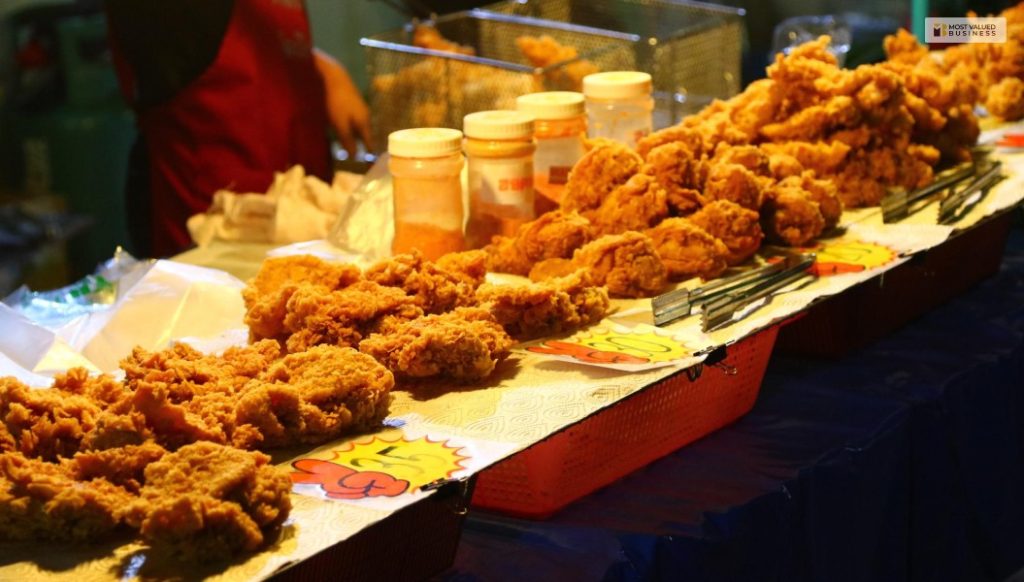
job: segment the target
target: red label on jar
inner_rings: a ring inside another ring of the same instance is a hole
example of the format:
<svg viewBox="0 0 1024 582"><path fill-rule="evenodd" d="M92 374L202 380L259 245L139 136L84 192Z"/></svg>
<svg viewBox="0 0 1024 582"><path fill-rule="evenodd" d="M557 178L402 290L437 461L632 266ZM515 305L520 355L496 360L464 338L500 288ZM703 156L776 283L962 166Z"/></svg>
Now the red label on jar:
<svg viewBox="0 0 1024 582"><path fill-rule="evenodd" d="M568 178L571 168L567 166L552 166L549 170L549 183L554 184L565 184L568 182Z"/></svg>

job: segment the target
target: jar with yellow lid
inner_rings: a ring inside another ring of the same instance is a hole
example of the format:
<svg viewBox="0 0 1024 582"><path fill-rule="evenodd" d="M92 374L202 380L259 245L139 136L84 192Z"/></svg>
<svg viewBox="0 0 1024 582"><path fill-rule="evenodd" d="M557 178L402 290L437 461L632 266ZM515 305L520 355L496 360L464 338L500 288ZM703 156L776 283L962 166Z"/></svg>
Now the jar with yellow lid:
<svg viewBox="0 0 1024 582"><path fill-rule="evenodd" d="M534 118L534 135L536 146L534 165L535 210L538 215L558 207L562 199L570 170L585 153L584 143L587 125L583 94L575 92L554 91L522 95L517 100L517 110Z"/></svg>
<svg viewBox="0 0 1024 582"><path fill-rule="evenodd" d="M652 89L652 77L647 73L632 71L615 71L587 75L583 80L583 91L586 102L586 111L588 122L588 136L592 138L608 138L635 148L638 141L652 131L652 116L654 101L651 95Z"/></svg>
<svg viewBox="0 0 1024 582"><path fill-rule="evenodd" d="M469 193L469 217L466 228L467 245L471 248L479 248L489 243L494 235L512 236L520 225L534 219L533 158L535 147L533 141L533 119L528 115L515 111L484 111L467 115L464 119L463 130L465 136L463 148L467 158Z"/></svg>
<svg viewBox="0 0 1024 582"><path fill-rule="evenodd" d="M395 232L391 251L396 254L419 250L427 258L433 260L447 253L465 250L463 203L461 173L464 163L461 151L462 131L445 128L419 128L396 131L390 134L388 142L389 170L393 178Z"/></svg>

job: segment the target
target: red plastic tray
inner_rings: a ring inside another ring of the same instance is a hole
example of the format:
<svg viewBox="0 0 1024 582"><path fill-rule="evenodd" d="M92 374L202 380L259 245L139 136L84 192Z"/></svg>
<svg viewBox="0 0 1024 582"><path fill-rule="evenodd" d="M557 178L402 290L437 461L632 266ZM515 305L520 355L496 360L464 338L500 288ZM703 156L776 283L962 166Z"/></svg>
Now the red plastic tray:
<svg viewBox="0 0 1024 582"><path fill-rule="evenodd" d="M1013 212L1004 212L955 235L940 245L921 253L881 276L847 290L811 308L806 315L783 326L779 334L777 347L780 352L810 356L837 358L887 336L904 325L963 293L979 282L993 275L1000 269Z"/></svg>
<svg viewBox="0 0 1024 582"><path fill-rule="evenodd" d="M480 473L472 501L473 507L542 520L570 503L659 458L738 419L752 408L758 393L778 330L774 326L729 346L722 366L706 366L699 378L692 381L684 371L643 390L616 404ZM729 367L736 369L733 375L724 370Z"/></svg>

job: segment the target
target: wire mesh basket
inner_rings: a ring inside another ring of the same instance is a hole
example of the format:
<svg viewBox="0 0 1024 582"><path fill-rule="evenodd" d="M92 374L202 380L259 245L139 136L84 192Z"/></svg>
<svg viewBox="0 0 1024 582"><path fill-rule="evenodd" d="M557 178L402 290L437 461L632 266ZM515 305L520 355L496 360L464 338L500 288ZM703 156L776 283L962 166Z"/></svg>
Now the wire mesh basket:
<svg viewBox="0 0 1024 582"><path fill-rule="evenodd" d="M370 86L370 104L375 141L379 150L386 149L387 135L396 130L417 127L442 127L461 128L465 114L483 110L514 108L516 97L527 93L552 90L580 90L582 77L592 72L635 69L636 63L632 46L640 39L636 35L478 10L448 14L429 22L445 39L473 49L473 55L446 52L413 46L414 25L364 38L360 41L366 52ZM560 45L577 50L577 57L539 67L533 66L516 44L519 37L540 37L546 35Z"/></svg>
<svg viewBox="0 0 1024 582"><path fill-rule="evenodd" d="M745 30L743 9L685 0L507 0L484 7L487 11L549 20L626 33L637 36L633 46L637 69L652 74L657 99L673 109L673 121L702 107L715 98L726 98L734 95L740 90L742 52Z"/></svg>

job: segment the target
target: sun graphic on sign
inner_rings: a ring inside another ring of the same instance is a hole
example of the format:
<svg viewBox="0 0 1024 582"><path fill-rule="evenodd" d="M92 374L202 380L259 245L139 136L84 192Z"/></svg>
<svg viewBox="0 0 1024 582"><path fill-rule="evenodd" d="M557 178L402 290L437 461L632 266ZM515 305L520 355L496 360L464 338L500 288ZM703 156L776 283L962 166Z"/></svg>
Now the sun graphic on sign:
<svg viewBox="0 0 1024 582"><path fill-rule="evenodd" d="M426 484L439 479L449 478L454 473L467 468L461 463L470 457L461 453L461 447L453 446L446 440L432 440L426 436L414 439L369 436L347 443L340 448L316 454L314 458L303 458L292 463L294 470L291 475L293 483L303 485L318 485L330 499L362 499L372 497L393 497L416 490Z"/></svg>
<svg viewBox="0 0 1024 582"><path fill-rule="evenodd" d="M858 241L828 244L808 250L817 254L815 264L811 267L811 271L818 276L826 276L863 271L883 266L895 260L897 253L891 248L877 244Z"/></svg>
<svg viewBox="0 0 1024 582"><path fill-rule="evenodd" d="M531 352L568 357L591 363L624 364L644 364L674 361L686 357L690 351L683 343L673 337L655 333L651 331L621 330L599 328L587 334L576 337L568 341L547 341L540 345L527 348Z"/></svg>

